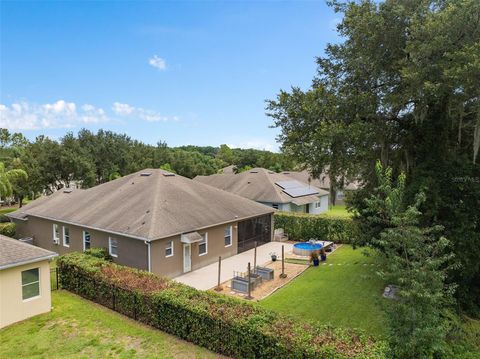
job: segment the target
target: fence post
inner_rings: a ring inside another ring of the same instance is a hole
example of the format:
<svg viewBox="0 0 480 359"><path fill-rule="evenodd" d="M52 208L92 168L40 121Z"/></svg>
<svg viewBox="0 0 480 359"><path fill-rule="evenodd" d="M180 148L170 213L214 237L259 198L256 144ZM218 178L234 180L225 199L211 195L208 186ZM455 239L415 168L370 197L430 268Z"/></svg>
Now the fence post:
<svg viewBox="0 0 480 359"><path fill-rule="evenodd" d="M134 319L137 320L137 298L136 293L133 293L134 297Z"/></svg>
<svg viewBox="0 0 480 359"><path fill-rule="evenodd" d="M58 271L58 267L55 267L56 283L56 288L58 291L59 287L59 280Z"/></svg>
<svg viewBox="0 0 480 359"><path fill-rule="evenodd" d="M221 291L224 289L220 286L221 280L221 256L219 256L218 265L218 278L217 287L214 289L217 291Z"/></svg>
<svg viewBox="0 0 480 359"><path fill-rule="evenodd" d="M247 297L244 298L247 299L253 299L253 297L251 295L251 265L249 261L248 264L248 276L247 274L248 281L247 286L248 284L248 293Z"/></svg>
<svg viewBox="0 0 480 359"><path fill-rule="evenodd" d="M112 308L115 312L116 308L115 310L115 303L116 305L115 300L116 300L115 297L115 289L113 285L112 287Z"/></svg>
<svg viewBox="0 0 480 359"><path fill-rule="evenodd" d="M285 278L288 276L285 273L284 258L285 260L284 256L285 258L284 251L284 245L282 245L282 273L280 274L280 278Z"/></svg>

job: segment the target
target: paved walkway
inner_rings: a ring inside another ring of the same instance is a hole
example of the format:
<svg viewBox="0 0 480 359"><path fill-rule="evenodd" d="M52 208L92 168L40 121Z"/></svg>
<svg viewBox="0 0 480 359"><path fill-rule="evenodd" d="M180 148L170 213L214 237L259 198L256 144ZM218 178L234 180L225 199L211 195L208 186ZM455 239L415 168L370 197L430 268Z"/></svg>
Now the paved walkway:
<svg viewBox="0 0 480 359"><path fill-rule="evenodd" d="M217 285L218 275L218 262L214 263L188 273L178 276L174 280L191 286L197 289L204 290L211 289ZM222 260L221 279L221 283L222 283L233 278L233 271L246 272L248 263L250 261L253 268L254 254L254 249L252 249L247 251ZM281 256L281 249L282 245L285 245L285 255L292 252L293 244L282 242L270 242L257 247L257 265L263 265L271 261L270 253L275 252L279 258Z"/></svg>

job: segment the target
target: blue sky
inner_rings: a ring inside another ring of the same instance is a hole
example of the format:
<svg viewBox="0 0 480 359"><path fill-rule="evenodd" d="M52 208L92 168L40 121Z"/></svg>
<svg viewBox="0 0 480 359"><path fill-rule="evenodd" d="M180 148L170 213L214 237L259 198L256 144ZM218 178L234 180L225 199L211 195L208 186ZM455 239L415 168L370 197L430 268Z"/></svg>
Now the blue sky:
<svg viewBox="0 0 480 359"><path fill-rule="evenodd" d="M110 2L11 2L1 1L0 6L1 13L0 56L0 126L21 132L31 139L42 133L57 139L68 131L75 132L84 127L95 131L100 128L126 133L133 138L153 144L162 139L172 146L187 144L216 145L224 143L235 146L274 149L279 148L275 141L278 130L269 128L272 120L265 115L265 100L274 98L278 91L293 86L308 87L315 72L315 56L321 55L327 43L339 41L334 28L339 16L322 1L266 2Z"/></svg>

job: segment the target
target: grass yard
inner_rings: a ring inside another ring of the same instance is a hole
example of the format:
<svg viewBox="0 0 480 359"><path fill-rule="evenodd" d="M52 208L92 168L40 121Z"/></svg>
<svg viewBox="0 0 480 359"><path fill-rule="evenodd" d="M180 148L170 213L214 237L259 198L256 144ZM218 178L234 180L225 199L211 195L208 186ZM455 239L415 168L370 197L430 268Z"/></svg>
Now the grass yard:
<svg viewBox="0 0 480 359"><path fill-rule="evenodd" d="M6 207L8 208L0 208L0 215L1 215L5 214L10 213L17 210L19 208Z"/></svg>
<svg viewBox="0 0 480 359"><path fill-rule="evenodd" d="M330 206L328 211L324 213L320 214L323 216L341 218L350 218L352 217L352 213L348 212L346 208L346 205L336 205L334 206Z"/></svg>
<svg viewBox="0 0 480 359"><path fill-rule="evenodd" d="M0 330L0 358L39 358L54 357L111 358L209 358L219 357L213 353L160 331L138 323L112 311L88 301L66 291L54 291L52 295L52 304L54 308L52 312L29 319Z"/></svg>
<svg viewBox="0 0 480 359"><path fill-rule="evenodd" d="M304 319L317 321L323 324L331 324L337 327L352 328L360 328L375 336L382 336L385 332L385 326L380 306L381 296L384 287L382 281L376 274L377 266L374 258L363 255L361 249L353 250L351 246L344 245L328 256L326 265L321 264L317 267L311 267L298 277L284 287L259 303L265 307Z"/></svg>

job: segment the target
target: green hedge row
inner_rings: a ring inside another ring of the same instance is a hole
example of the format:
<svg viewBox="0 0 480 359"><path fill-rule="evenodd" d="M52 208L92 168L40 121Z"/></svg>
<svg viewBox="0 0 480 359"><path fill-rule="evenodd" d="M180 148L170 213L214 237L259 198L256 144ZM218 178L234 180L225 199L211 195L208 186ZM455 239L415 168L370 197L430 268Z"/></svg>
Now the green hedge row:
<svg viewBox="0 0 480 359"><path fill-rule="evenodd" d="M344 218L324 217L320 215L300 214L296 213L280 212L274 214L274 223L275 229L283 228L285 233L293 240L300 241L306 241L313 239L332 241L336 243L354 243L358 235L358 227L352 219L348 218Z"/></svg>
<svg viewBox="0 0 480 359"><path fill-rule="evenodd" d="M354 331L337 329L300 322L286 316L280 315L249 302L208 291L200 291L190 287L150 273L118 265L99 258L79 253L71 253L60 257L58 261L61 287L108 307L142 322L221 354L238 358L383 358L385 353L383 342L375 342L364 334Z"/></svg>
<svg viewBox="0 0 480 359"><path fill-rule="evenodd" d="M0 234L3 235L10 237L13 237L15 234L16 228L15 223L11 222L7 223L0 223Z"/></svg>

